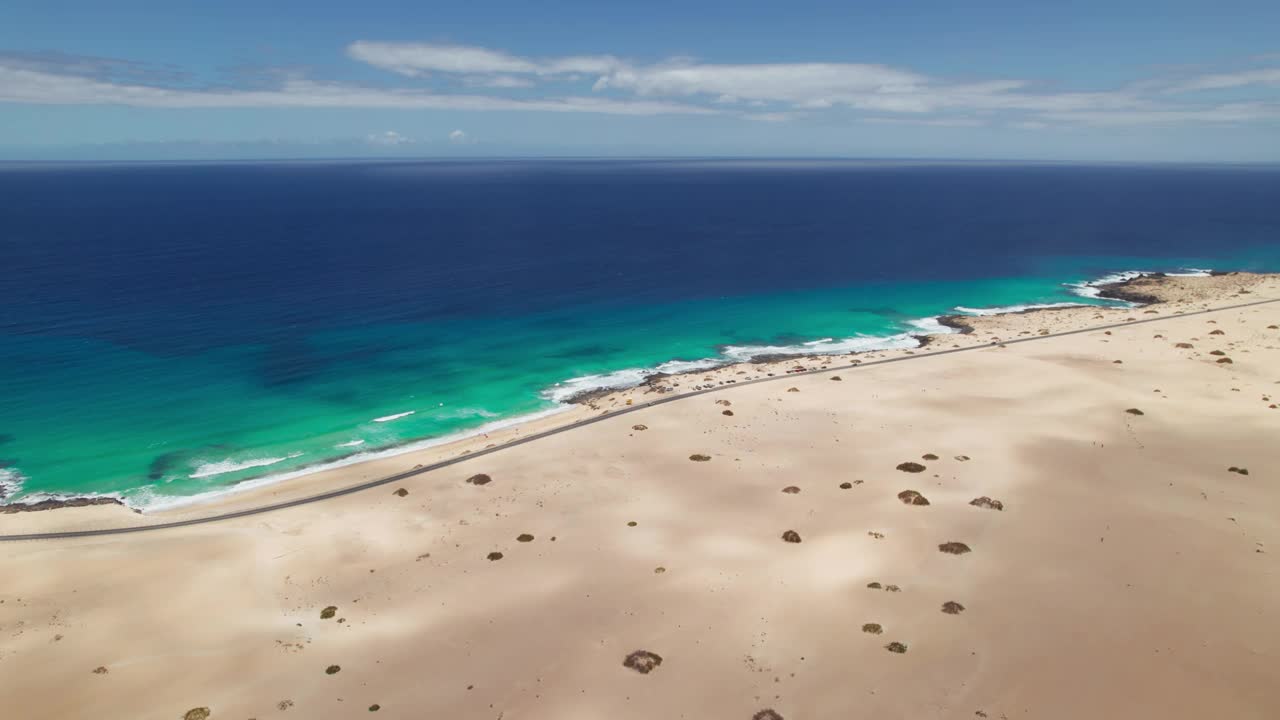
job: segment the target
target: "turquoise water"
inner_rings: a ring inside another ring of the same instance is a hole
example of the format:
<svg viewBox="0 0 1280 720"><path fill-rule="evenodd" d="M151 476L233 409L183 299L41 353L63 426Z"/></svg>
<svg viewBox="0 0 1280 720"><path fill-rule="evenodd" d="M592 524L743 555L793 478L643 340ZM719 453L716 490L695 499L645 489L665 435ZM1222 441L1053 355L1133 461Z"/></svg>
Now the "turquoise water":
<svg viewBox="0 0 1280 720"><path fill-rule="evenodd" d="M252 477L272 476L464 432L555 408L570 390L631 383L671 361L743 359L759 353L812 351L811 341L873 338L852 343L902 342L915 320L953 312L956 306L980 308L1091 301L1067 285L1123 270L1173 271L1186 268L1280 269L1280 251L1267 234L1280 225L1280 208L1242 231L1231 226L1240 213L1214 205L1214 227L1236 239L1197 244L1166 223L1131 243L1104 237L1079 242L1082 254L1051 252L1072 245L1068 239L1003 259L977 240L1004 233L1015 239L1044 236L1044 225L1012 229L998 212L968 228L948 214L945 232L915 227L930 238L915 245L872 246L821 230L833 222L863 228L865 208L835 202L821 227L791 224L795 210L779 199L778 228L762 228L761 217L709 220L704 235L730 238L714 252L730 269L721 277L714 262L698 265L699 276L680 269L708 251L695 243L644 251L604 247L599 264L557 271L545 263L591 250L530 246L457 258L439 246L388 249L328 248L315 260L316 236L298 232L235 248L203 236L149 243L86 261L85 238L109 244L131 232L147 213L120 213L113 223L78 226L58 237L43 224L8 223L6 251L31 268L20 277L8 275L6 321L0 328L0 471L17 498L113 493L140 507L221 490ZM553 202L534 230L504 225L500 232L540 238L594 210L557 211ZM68 242L52 260L23 257L18 242L42 234ZM480 220L452 219L451 239ZM369 228L366 217L337 239L350 240ZM120 274L152 272L141 286ZM241 218L236 225L266 236L260 226ZM1146 255L1099 250L1141 246ZM641 229L650 238L669 220ZM604 228L629 222L605 216ZM413 274L396 274L412 258ZM495 295L508 299L477 308ZM592 231L590 243L609 245ZM849 344L818 346L847 351Z"/></svg>
<svg viewBox="0 0 1280 720"><path fill-rule="evenodd" d="M868 286L624 308L601 308L595 313L553 311L488 323L480 335L473 322L352 328L320 334L311 341L339 356L350 355L352 367L345 373L340 366L305 394L263 393L249 378L259 350L253 346L230 348L180 363L108 345L66 340L54 348L46 338L8 349L31 356L75 357L81 362L38 367L22 403L47 411L32 414L16 430L46 437L48 454L29 453L22 465L42 470L24 483L24 493L121 493L145 506L157 495L190 495L265 473L281 473L356 452L369 452L419 439L444 436L508 418L553 409L558 404L551 399L563 381L631 369L652 369L671 360L727 359L724 347L783 346L800 353L806 341L863 336L885 338L917 330L908 321L953 312L954 306L993 307L1087 301L1062 284L1085 277L1071 276L940 283ZM94 380L99 374L139 378L138 385L122 387L106 402L82 402L95 395ZM380 347L377 385L368 383L369 370L359 350ZM374 419L414 413L382 423ZM626 384L632 378L625 374L612 380ZM430 377L416 369L432 366ZM139 485L144 470L151 483Z"/></svg>

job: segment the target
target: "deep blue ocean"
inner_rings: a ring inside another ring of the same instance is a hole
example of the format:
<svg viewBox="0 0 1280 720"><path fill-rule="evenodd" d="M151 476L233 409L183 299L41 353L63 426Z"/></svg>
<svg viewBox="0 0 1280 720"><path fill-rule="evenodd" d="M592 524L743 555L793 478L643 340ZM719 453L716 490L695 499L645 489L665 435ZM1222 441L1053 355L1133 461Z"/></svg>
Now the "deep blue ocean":
<svg viewBox="0 0 1280 720"><path fill-rule="evenodd" d="M873 162L516 160L168 165L0 165L0 479L13 499L51 493L118 493L140 506L224 489L235 482L457 433L551 409L573 389L631 382L669 361L722 361L781 349L837 350L907 342L914 321L963 308L1092 301L1070 285L1123 270L1280 270L1280 168L944 164Z"/></svg>

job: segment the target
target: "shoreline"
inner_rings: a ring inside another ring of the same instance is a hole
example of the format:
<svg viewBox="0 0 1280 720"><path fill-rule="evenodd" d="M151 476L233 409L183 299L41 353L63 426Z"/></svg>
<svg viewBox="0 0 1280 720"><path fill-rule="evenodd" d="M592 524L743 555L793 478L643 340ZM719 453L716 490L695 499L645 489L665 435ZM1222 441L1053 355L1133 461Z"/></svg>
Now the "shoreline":
<svg viewBox="0 0 1280 720"><path fill-rule="evenodd" d="M950 339L952 348L1000 343L999 335L984 343L975 336L987 330L1032 335L1030 330L1008 326L1048 313L1061 317L1101 319L1108 314L1131 313L1150 305L1221 301L1251 295L1250 287L1280 275L1228 271L1196 274L1130 273L1123 280L1093 285L1101 293L1113 293L1128 306L1093 304L1035 306L989 314L948 314L930 319L950 331L909 336L919 342L916 346L824 354L764 356L676 373L653 373L634 386L586 391L546 411L494 421L458 435L421 439L365 453L357 453L285 472L246 479L225 487L189 496L169 496L164 502L136 507L116 495L81 495L70 497L35 497L32 502L0 505L0 515L49 515L48 510L64 510L59 516L78 513L84 517L100 509L108 515L164 521L286 501L347 483L354 475L367 482L370 470L378 469L385 476L397 475L407 469L392 463L409 455L419 467L453 457L461 458L482 449L502 448L528 434L573 426L594 414L606 416L645 401L654 393L674 399L709 389L736 385L743 379L756 380L829 369L835 359L849 359L854 366L866 360L931 353ZM1188 293L1190 289L1222 284L1222 279L1240 284L1232 296L1218 291ZM1146 297L1152 301L1141 307L1126 298ZM1077 322L1078 328L1087 328L1090 324Z"/></svg>
<svg viewBox="0 0 1280 720"><path fill-rule="evenodd" d="M1072 308L963 319L972 332L936 336L927 347L726 368L664 379L604 397L528 428L508 428L458 444L346 467L255 490L216 507L229 513L297 499L304 503L209 521L206 505L142 517L109 505L0 516L10 542L0 542L1 693L29 720L79 717L88 706L109 717L179 717L197 707L213 718L350 718L376 706L380 715L494 718L810 717L1265 718L1280 701L1273 657L1280 651L1277 553L1280 456L1280 275L1155 280L1164 303L1120 310ZM94 535L18 540L14 534L91 530ZM139 533L156 522L189 523Z"/></svg>
<svg viewBox="0 0 1280 720"><path fill-rule="evenodd" d="M1193 269L1187 272L1122 271L1109 273L1088 281L1062 284L1083 298L1104 300L1127 305L1080 302L1004 306L993 308L964 308L973 312L950 313L906 322L918 330L891 335L818 340L802 344L807 346L863 340L886 345L846 352L764 353L735 360L724 355L732 346L721 346L719 357L694 360L670 360L651 368L629 368L598 375L571 378L541 391L544 397L556 403L552 408L496 420L471 429L440 436L414 439L375 449L322 459L288 470L245 478L227 485L189 495L165 495L160 503L145 500L154 496L146 485L137 493L145 502L136 505L130 496L117 492L65 494L61 493L36 493L9 503L0 495L0 516L98 505L120 507L140 515L152 515L194 506L216 505L223 499L279 483L285 483L347 467L417 453L423 450L463 445L470 439L500 429L521 427L582 407L599 412L599 402L614 395L638 389L663 394L682 386L680 380L745 366L772 366L794 361L816 361L824 358L872 356L876 353L903 351L909 354L954 335L972 335L974 318L1013 316L1052 310L1130 310L1137 306L1158 304L1167 301L1146 285L1189 278L1242 276L1267 277L1268 273ZM640 378L635 382L586 389L553 399L555 388L578 380L602 378L631 373ZM942 331L920 332L927 323L935 323ZM909 338L915 346L894 347L902 338ZM690 367L674 372L664 372L662 366ZM18 473L16 483L20 493L22 476ZM732 379L720 384L735 384Z"/></svg>

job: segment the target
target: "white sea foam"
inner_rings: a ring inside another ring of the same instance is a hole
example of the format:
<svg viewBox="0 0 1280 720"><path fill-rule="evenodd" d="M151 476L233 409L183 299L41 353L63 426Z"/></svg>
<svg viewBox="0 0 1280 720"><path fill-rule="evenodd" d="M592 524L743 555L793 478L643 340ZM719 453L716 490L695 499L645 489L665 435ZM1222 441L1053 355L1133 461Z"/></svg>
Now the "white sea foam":
<svg viewBox="0 0 1280 720"><path fill-rule="evenodd" d="M1099 298L1102 286L1131 280L1152 274L1152 271L1129 270L1110 274L1091 280L1074 283L1066 283L1065 285L1070 288L1072 293L1089 298Z"/></svg>
<svg viewBox="0 0 1280 720"><path fill-rule="evenodd" d="M431 413L433 417L441 419L463 419L476 417L489 418L499 417L499 414L487 410L483 408L465 407L460 408L452 408Z"/></svg>
<svg viewBox="0 0 1280 720"><path fill-rule="evenodd" d="M690 361L680 360L669 361L651 368L628 368L612 372L575 377L556 384L542 393L544 398L557 402L565 402L582 393L603 390L618 390L639 386L652 375L689 373L710 369L737 362L746 362L758 357L780 355L804 356L912 348L918 347L920 343L914 336L905 333L889 336L858 336L842 339L824 338L793 345L759 345L727 346L723 348L721 356Z"/></svg>
<svg viewBox="0 0 1280 720"><path fill-rule="evenodd" d="M1060 302L1057 303L1015 305L985 308L971 308L957 305L954 309L958 312L969 315L978 316L986 316L1022 312L1030 310L1086 306L1086 303L1068 302Z"/></svg>
<svg viewBox="0 0 1280 720"><path fill-rule="evenodd" d="M888 336L871 336L861 335L838 340L827 339L795 345L768 346L764 345L726 346L723 351L724 356L736 362L747 361L757 357L779 355L790 355L801 356L827 354L840 354L895 349L908 349L918 347L921 343L910 334L904 333Z"/></svg>
<svg viewBox="0 0 1280 720"><path fill-rule="evenodd" d="M362 439L358 439L347 442L338 444L333 447L339 448L352 447L363 445L366 441Z"/></svg>
<svg viewBox="0 0 1280 720"><path fill-rule="evenodd" d="M258 467L268 466L299 457L304 453L296 452L283 457L275 457L257 458L239 461L228 459L199 465L189 477L194 480Z"/></svg>
<svg viewBox="0 0 1280 720"><path fill-rule="evenodd" d="M1156 271L1134 270L1130 270L1110 274L1091 280L1065 284L1075 294L1089 298L1100 298L1101 286L1132 280L1137 278L1156 274ZM1167 272L1163 274L1174 277L1207 277L1213 272L1209 269L1197 268L1182 268L1175 272ZM1136 304L1120 301L1114 301L1131 307Z"/></svg>
<svg viewBox="0 0 1280 720"><path fill-rule="evenodd" d="M315 473L373 460L397 456L481 435L524 423L555 415L569 410L570 406L561 405L544 411L498 420L469 430L385 449L358 453L336 460L277 474L251 479L226 487L186 496L160 495L149 489L132 495L123 500L130 506L143 512L161 511L203 503L224 496L243 492Z"/></svg>
<svg viewBox="0 0 1280 720"><path fill-rule="evenodd" d="M710 369L723 365L726 361L713 358L690 361L675 360L666 362L659 365L655 368L659 372L669 374L676 374L693 372Z"/></svg>
<svg viewBox="0 0 1280 720"><path fill-rule="evenodd" d="M0 468L0 500L14 495L21 491L25 477L15 469L11 468Z"/></svg>
<svg viewBox="0 0 1280 720"><path fill-rule="evenodd" d="M417 411L409 411L396 414L375 418L371 421L381 423L390 422L407 416L414 415Z"/></svg>
<svg viewBox="0 0 1280 720"><path fill-rule="evenodd" d="M613 372L581 376L562 381L543 391L542 396L555 402L565 402L582 393L605 389L621 389L640 385L648 377L660 371L655 369L639 368L629 368Z"/></svg>
<svg viewBox="0 0 1280 720"><path fill-rule="evenodd" d="M119 500L127 506L131 506L128 499L124 494L116 492L87 492L65 493L36 492L24 496L20 499L10 504L17 505L31 505L50 500L57 501L62 501L82 498L86 499L105 498L112 498ZM151 492L151 486L147 486L134 493L136 495Z"/></svg>
<svg viewBox="0 0 1280 720"><path fill-rule="evenodd" d="M959 329L944 325L939 322L938 316L910 320L908 324L927 335L942 334L951 334L960 332Z"/></svg>

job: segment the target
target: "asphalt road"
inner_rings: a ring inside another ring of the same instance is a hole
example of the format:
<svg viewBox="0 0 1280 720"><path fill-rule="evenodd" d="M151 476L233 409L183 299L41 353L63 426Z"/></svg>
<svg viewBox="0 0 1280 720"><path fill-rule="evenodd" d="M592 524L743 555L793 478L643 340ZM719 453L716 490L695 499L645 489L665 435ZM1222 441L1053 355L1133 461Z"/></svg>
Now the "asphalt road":
<svg viewBox="0 0 1280 720"><path fill-rule="evenodd" d="M318 502L359 492L439 470L572 430L656 406L746 385L780 380L801 375L848 371L879 365L927 358L988 348L997 343L932 351L928 353L875 360L771 377L765 377L651 400L633 405L617 411L580 420L573 423L527 436L492 448L488 448L359 484L302 498L238 511L185 520L125 527L59 532L0 535L0 542L70 539L157 531L218 522L268 513ZM1185 312L1181 314L1148 318L1009 340L999 344L1009 345L1106 330L1213 313L1276 302L1280 302L1280 298L1271 298L1206 310Z"/></svg>

